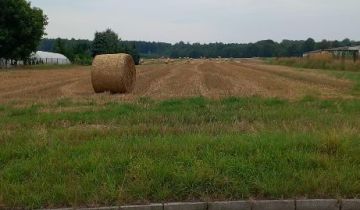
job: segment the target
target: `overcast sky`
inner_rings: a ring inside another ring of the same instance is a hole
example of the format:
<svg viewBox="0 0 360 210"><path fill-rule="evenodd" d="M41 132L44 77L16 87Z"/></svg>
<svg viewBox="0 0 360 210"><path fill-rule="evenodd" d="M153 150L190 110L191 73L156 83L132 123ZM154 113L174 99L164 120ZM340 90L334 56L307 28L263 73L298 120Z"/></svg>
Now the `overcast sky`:
<svg viewBox="0 0 360 210"><path fill-rule="evenodd" d="M283 39L305 39L311 36L317 40L326 39L332 40L337 39L341 40L347 37L356 40L360 40L360 28L358 24L360 19L360 0L31 0L33 6L41 7L50 19L47 28L48 37L77 38L93 39L94 31L102 31L108 28L113 29L124 40L134 40L174 42L183 41L206 43L211 42L228 42L244 43L267 39L279 41Z"/></svg>

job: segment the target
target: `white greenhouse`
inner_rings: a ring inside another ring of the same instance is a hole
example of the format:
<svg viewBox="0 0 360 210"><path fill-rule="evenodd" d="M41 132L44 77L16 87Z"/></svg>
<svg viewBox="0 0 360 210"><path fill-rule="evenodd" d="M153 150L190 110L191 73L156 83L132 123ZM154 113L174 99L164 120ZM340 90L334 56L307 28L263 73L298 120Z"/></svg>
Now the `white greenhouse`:
<svg viewBox="0 0 360 210"><path fill-rule="evenodd" d="M0 68L11 68L11 67L24 65L25 62L26 64L26 65L47 64L53 64L58 65L56 64L62 65L71 64L70 60L65 56L61 54L57 53L47 52L42 51L38 51L36 52L31 54L29 58L26 62L22 61L23 60L7 60L0 58Z"/></svg>
<svg viewBox="0 0 360 210"><path fill-rule="evenodd" d="M41 51L37 51L37 52L32 54L30 57L30 62L34 64L61 64L59 65L69 64L71 63L69 59L65 56L61 54L57 53L47 52Z"/></svg>

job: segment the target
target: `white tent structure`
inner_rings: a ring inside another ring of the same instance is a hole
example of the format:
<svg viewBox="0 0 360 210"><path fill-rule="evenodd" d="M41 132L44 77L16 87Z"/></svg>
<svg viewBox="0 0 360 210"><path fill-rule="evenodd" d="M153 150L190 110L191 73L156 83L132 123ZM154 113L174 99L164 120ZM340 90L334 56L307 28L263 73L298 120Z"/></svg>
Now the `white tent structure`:
<svg viewBox="0 0 360 210"><path fill-rule="evenodd" d="M26 62L26 65L46 64L57 64L62 65L71 64L70 60L65 56L61 54L57 53L47 52L42 51L38 51L36 52L31 54L29 58ZM14 66L20 66L25 64L25 62L21 60L7 60L0 58L0 68L10 68Z"/></svg>
<svg viewBox="0 0 360 210"><path fill-rule="evenodd" d="M57 53L47 52L41 51L37 51L37 52L32 54L30 57L31 62L37 64L61 64L59 65L71 64L70 60L65 56L61 54Z"/></svg>

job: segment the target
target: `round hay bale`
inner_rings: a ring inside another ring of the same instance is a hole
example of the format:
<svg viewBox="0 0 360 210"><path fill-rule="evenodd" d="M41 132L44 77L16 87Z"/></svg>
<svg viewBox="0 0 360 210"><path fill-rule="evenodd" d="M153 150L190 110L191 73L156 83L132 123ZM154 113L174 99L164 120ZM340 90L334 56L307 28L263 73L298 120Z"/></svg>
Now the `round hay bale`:
<svg viewBox="0 0 360 210"><path fill-rule="evenodd" d="M136 71L135 64L132 57L127 54L108 54L104 55L99 55L95 57L92 66L91 78L93 87L95 92L98 93L110 91L112 93L127 93L131 92L134 88L136 79Z"/></svg>

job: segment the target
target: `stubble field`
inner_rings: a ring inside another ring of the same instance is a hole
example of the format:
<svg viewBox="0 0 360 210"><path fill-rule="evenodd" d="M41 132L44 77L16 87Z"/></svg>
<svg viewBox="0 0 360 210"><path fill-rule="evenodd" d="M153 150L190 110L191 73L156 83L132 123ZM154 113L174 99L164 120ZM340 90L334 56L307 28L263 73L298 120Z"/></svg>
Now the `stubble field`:
<svg viewBox="0 0 360 210"><path fill-rule="evenodd" d="M153 64L138 66L136 88L132 94L124 95L95 94L91 85L89 67L75 67L63 70L54 70L50 71L42 70L23 70L4 72L0 73L0 102L12 101L16 100L23 101L28 100L33 101L56 100L60 98L85 99L95 100L99 99L120 100L129 100L141 97L148 97L154 99L184 98L201 96L214 99L233 96L240 97L258 96L263 97L275 97L289 99L297 99L307 96L314 96L323 98L346 97L351 97L348 93L353 84L348 80L331 77L323 73L297 71L292 68L266 65L250 60L243 60L236 62L228 62L200 60L185 62L176 62L168 64Z"/></svg>

